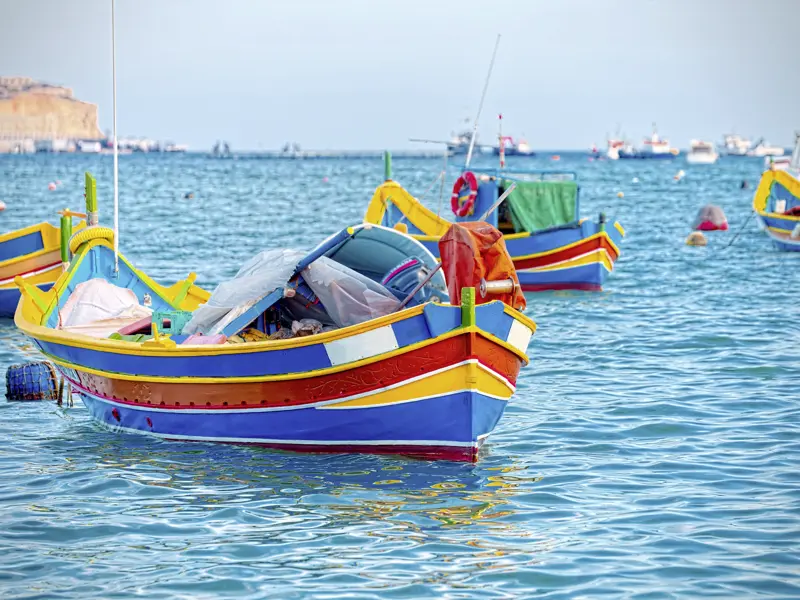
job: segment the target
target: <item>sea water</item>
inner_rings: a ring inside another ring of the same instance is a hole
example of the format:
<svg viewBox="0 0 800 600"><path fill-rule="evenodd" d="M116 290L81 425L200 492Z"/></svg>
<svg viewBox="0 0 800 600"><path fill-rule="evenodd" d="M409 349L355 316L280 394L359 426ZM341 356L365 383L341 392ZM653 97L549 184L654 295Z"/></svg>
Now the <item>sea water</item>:
<svg viewBox="0 0 800 600"><path fill-rule="evenodd" d="M603 211L627 229L620 258L602 293L558 292L529 295L527 312L540 326L530 345L531 364L521 372L515 396L476 465L374 456L293 454L246 447L170 442L108 431L91 421L82 404L60 409L52 403L0 403L0 595L4 598L521 598L800 598L800 317L800 254L778 253L750 217L752 195L761 171L761 160L723 159L714 166L687 166L684 161L589 161L586 156L520 159L510 165L571 170L578 174L582 215L594 219ZM380 160L219 160L197 155L120 157L120 246L130 260L158 280L170 283L196 270L199 284L209 288L233 274L246 259L265 248L309 248L332 232L359 221L383 172ZM97 175L102 224L112 224L111 156L0 156L1 232L56 217L56 209L83 209L83 172ZM684 245L695 212L706 202L723 206L732 231L708 233L708 248ZM395 179L420 196L442 168L439 160L395 159ZM9 321L0 324L0 367L40 357ZM436 185L423 200L447 216L451 169L442 204Z"/></svg>

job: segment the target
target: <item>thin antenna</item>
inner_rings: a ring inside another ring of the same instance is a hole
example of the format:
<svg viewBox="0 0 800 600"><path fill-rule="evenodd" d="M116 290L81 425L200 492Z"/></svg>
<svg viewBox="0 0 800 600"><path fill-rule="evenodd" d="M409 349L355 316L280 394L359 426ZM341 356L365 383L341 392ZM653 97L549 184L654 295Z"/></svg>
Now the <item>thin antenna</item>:
<svg viewBox="0 0 800 600"><path fill-rule="evenodd" d="M115 0L111 0L112 42L112 71L113 93L112 107L113 113L113 165L114 187L114 258L115 256L114 269L115 275L119 274L119 210L118 187L118 149L117 126L116 85L116 60L115 37Z"/></svg>
<svg viewBox="0 0 800 600"><path fill-rule="evenodd" d="M465 168L468 168L471 161L474 146L477 133L479 119L482 109L489 82L493 67L501 36L502 35L498 34L489 67L478 110L475 121L465 164Z"/></svg>

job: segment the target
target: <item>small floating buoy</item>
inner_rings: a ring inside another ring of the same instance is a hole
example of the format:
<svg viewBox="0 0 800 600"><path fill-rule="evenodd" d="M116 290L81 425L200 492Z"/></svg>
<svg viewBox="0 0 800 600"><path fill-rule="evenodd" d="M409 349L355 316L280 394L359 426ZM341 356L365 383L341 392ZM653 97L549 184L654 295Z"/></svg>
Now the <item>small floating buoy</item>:
<svg viewBox="0 0 800 600"><path fill-rule="evenodd" d="M685 176L685 172L683 170L679 170L673 178L675 181L679 181Z"/></svg>
<svg viewBox="0 0 800 600"><path fill-rule="evenodd" d="M6 207L5 203L1 201L0 202L0 212L4 211Z"/></svg>
<svg viewBox="0 0 800 600"><path fill-rule="evenodd" d="M550 158L555 161L556 161L560 160L560 156L558 155L554 155Z"/></svg>
<svg viewBox="0 0 800 600"><path fill-rule="evenodd" d="M640 179L639 181L638 177L634 177L632 180L632 183L635 184L639 183Z"/></svg>
<svg viewBox="0 0 800 600"><path fill-rule="evenodd" d="M51 363L44 361L39 361L22 364L15 364L8 367L6 375L6 398L11 401L56 400L58 396L58 382L55 368Z"/></svg>
<svg viewBox="0 0 800 600"><path fill-rule="evenodd" d="M703 233L699 231L693 231L686 239L686 245L691 246L707 246L707 240Z"/></svg>
<svg viewBox="0 0 800 600"><path fill-rule="evenodd" d="M619 198L623 198L624 197L624 193L621 191L620 190L617 194L618 199Z"/></svg>
<svg viewBox="0 0 800 600"><path fill-rule="evenodd" d="M192 192L188 192L184 194L184 199L192 199L194 198L194 194Z"/></svg>
<svg viewBox="0 0 800 600"><path fill-rule="evenodd" d="M52 191L56 190L57 186L55 182L50 182L48 185L48 190Z"/></svg>
<svg viewBox="0 0 800 600"><path fill-rule="evenodd" d="M327 177L323 177L322 182L324 183L328 183L329 181L328 177L326 176Z"/></svg>

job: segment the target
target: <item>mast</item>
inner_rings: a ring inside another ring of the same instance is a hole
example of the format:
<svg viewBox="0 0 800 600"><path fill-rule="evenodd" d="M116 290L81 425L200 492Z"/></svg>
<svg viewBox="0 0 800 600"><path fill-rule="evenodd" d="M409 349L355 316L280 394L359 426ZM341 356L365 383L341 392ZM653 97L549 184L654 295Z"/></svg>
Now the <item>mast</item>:
<svg viewBox="0 0 800 600"><path fill-rule="evenodd" d="M473 129L465 165L465 169L469 167L471 160L477 134L478 124L489 82L495 59L501 36L499 33L497 37L489 67L477 113L473 126Z"/></svg>
<svg viewBox="0 0 800 600"><path fill-rule="evenodd" d="M112 76L113 94L112 99L113 121L113 167L114 189L114 271L116 277L119 273L119 211L118 188L118 140L117 133L116 76L115 24L115 0L111 0L112 54Z"/></svg>

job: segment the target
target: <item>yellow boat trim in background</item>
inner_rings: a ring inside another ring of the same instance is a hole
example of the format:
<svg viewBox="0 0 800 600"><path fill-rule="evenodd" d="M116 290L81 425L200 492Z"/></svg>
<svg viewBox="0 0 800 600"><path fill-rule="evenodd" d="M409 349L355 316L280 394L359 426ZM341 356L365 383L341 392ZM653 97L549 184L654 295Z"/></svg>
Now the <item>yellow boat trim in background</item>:
<svg viewBox="0 0 800 600"><path fill-rule="evenodd" d="M514 261L523 260L545 256L571 248L590 241L604 237L606 238L609 244L616 252L619 256L620 252L618 247L611 239L607 232L602 231L588 237L566 245L559 247L555 249L527 255L517 256L511 256Z"/></svg>
<svg viewBox="0 0 800 600"><path fill-rule="evenodd" d="M592 264L601 263L609 272L613 270L613 263L605 249L597 249L580 256L570 259L541 267L536 267L525 269L518 269L518 272L539 272L563 269L577 267Z"/></svg>
<svg viewBox="0 0 800 600"><path fill-rule="evenodd" d="M771 192L772 184L776 182L784 186L796 198L800 199L800 182L787 172L783 171L774 171L768 170L763 173L753 200L753 209L758 213L764 216L785 218L800 221L800 217L794 217L792 216L766 212L767 205Z"/></svg>
<svg viewBox="0 0 800 600"><path fill-rule="evenodd" d="M63 266L59 263L50 267L44 268L37 272L27 275L23 275L25 282L36 286L53 282L59 275ZM17 289L13 279L12 279L6 283L0 283L0 289Z"/></svg>
<svg viewBox="0 0 800 600"><path fill-rule="evenodd" d="M437 239L446 233L452 223L438 216L416 199L398 183L390 180L377 187L369 204L364 218L364 222L381 225L389 203L394 204L404 215L406 220L425 234Z"/></svg>
<svg viewBox="0 0 800 600"><path fill-rule="evenodd" d="M25 228L0 235L0 243L20 238L33 233L40 233L42 240L43 248L34 252L8 259L4 261L0 261L0 266L4 271L9 265L14 265L25 260L44 255L51 252L58 252L60 258L60 228L46 222L42 222ZM81 221L73 226L73 232L78 231L85 227L85 222Z"/></svg>

